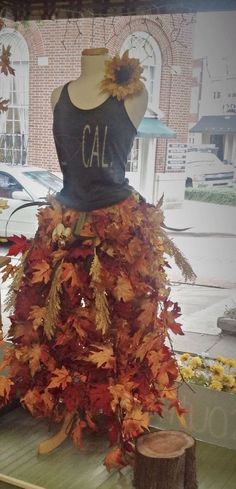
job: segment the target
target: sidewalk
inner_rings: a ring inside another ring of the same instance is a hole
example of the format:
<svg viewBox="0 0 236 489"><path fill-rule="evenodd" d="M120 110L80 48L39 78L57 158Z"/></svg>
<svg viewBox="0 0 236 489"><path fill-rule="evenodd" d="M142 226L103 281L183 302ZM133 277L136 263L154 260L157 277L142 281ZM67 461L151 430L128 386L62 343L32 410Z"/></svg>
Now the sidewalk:
<svg viewBox="0 0 236 489"><path fill-rule="evenodd" d="M217 236L231 236L236 238L236 207L234 206L211 204L213 203L198 202L189 200L185 200L180 208L164 208L165 224L170 227L175 228L180 228L191 227L188 231L181 232L181 234L192 236L193 235L204 236L208 236L212 235Z"/></svg>

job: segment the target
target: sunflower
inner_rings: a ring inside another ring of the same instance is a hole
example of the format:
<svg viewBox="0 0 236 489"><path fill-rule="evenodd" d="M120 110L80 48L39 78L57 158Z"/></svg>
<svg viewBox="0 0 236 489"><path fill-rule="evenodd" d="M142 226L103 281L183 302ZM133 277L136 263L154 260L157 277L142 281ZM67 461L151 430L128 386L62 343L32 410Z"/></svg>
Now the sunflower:
<svg viewBox="0 0 236 489"><path fill-rule="evenodd" d="M105 62L105 75L103 80L101 84L101 88L105 91L109 92L113 97L117 97L118 100L122 100L129 96L131 96L142 91L144 87L144 83L141 81L143 69L140 64L138 59L133 58L129 58L128 51L124 52L123 56L115 55L112 59Z"/></svg>

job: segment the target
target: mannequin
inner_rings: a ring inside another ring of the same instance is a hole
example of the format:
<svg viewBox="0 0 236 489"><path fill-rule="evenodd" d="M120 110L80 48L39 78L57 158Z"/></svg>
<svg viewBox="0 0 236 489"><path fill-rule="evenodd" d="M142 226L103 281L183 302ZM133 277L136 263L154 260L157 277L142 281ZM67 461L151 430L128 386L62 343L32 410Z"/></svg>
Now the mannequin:
<svg viewBox="0 0 236 489"><path fill-rule="evenodd" d="M73 105L83 110L90 109L94 109L104 103L110 96L101 90L100 85L104 77L105 62L108 58L108 50L104 48L83 49L81 61L81 74L79 78L70 82L68 86L68 95ZM127 98L124 102L124 106L129 118L136 129L137 129L143 117L147 107L148 96L145 87L142 91L135 95ZM38 450L38 454L45 454L50 452L60 445L66 438L71 428L73 421L74 413L70 413L65 418L61 428L54 436L40 443ZM60 86L53 91L51 97L51 104L53 110L59 99L64 86Z"/></svg>
<svg viewBox="0 0 236 489"><path fill-rule="evenodd" d="M108 50L105 48L92 48L82 50L81 65L81 74L79 78L70 82L68 87L68 91L71 102L76 106L84 110L96 108L104 102L108 97L107 93L101 91L100 84L104 77L104 64L108 57ZM140 92L131 97L127 97L124 103L125 108L128 115L135 128L137 129L145 113L147 107L148 97L146 87ZM60 86L53 91L51 97L51 104L53 109L59 99L63 86Z"/></svg>

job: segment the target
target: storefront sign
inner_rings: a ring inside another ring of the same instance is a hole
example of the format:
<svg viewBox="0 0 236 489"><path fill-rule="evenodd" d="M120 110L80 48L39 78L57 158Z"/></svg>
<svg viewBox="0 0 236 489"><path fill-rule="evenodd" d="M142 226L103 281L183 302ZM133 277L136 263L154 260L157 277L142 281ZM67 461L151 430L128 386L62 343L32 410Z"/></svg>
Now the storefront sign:
<svg viewBox="0 0 236 489"><path fill-rule="evenodd" d="M186 162L187 148L187 144L181 143L168 143L167 151L166 164L166 170L170 172L176 172L174 171L180 172L185 170Z"/></svg>

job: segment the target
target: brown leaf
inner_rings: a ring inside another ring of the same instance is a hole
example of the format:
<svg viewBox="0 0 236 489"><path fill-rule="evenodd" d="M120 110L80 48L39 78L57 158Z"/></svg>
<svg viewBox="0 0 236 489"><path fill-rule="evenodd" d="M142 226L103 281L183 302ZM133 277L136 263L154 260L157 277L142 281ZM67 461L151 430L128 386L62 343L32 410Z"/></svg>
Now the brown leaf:
<svg viewBox="0 0 236 489"><path fill-rule="evenodd" d="M11 48L9 44L6 49L4 45L2 45L2 52L0 58L0 62L1 72L5 74L6 76L9 74L15 75L15 71L10 65L10 60L11 52L10 50Z"/></svg>
<svg viewBox="0 0 236 489"><path fill-rule="evenodd" d="M35 271L31 280L31 281L34 285L34 283L44 282L46 285L50 280L52 271L49 264L44 260L42 260L42 262L37 264L32 267Z"/></svg>
<svg viewBox="0 0 236 489"><path fill-rule="evenodd" d="M8 99L3 99L1 96L0 98L0 113L2 112L6 112L8 109L8 105L10 100Z"/></svg>

